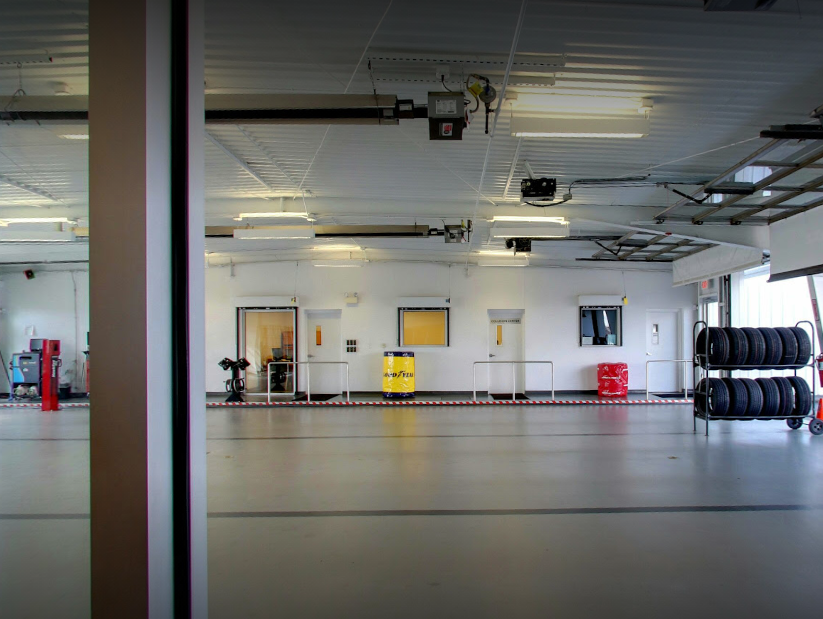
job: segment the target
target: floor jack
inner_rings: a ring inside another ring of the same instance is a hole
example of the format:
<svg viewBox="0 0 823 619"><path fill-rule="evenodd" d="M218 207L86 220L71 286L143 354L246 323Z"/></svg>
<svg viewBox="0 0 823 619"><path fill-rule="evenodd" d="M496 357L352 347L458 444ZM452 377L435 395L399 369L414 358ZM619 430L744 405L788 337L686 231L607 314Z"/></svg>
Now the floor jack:
<svg viewBox="0 0 823 619"><path fill-rule="evenodd" d="M242 372L251 365L245 358L241 358L235 361L228 358L223 358L218 364L223 370L232 372L232 378L226 380L226 391L230 393L225 402L244 402L243 394L245 390L245 381L242 376Z"/></svg>

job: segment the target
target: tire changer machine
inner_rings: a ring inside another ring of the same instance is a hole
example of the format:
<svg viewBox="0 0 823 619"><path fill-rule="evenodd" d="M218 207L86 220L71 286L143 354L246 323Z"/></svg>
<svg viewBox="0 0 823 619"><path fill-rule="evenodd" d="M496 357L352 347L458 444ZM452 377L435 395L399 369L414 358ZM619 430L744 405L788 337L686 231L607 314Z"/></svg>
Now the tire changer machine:
<svg viewBox="0 0 823 619"><path fill-rule="evenodd" d="M11 375L9 401L17 400L41 398L43 411L59 411L58 397L60 358L60 340L32 339L29 346L30 352L13 353L10 365Z"/></svg>

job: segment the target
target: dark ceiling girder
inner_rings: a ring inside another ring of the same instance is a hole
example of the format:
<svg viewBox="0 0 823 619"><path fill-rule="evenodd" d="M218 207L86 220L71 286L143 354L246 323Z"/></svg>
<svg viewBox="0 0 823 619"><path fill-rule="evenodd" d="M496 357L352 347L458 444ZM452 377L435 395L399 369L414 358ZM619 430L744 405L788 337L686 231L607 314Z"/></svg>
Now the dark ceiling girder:
<svg viewBox="0 0 823 619"><path fill-rule="evenodd" d="M428 118L427 105L412 105L412 110L401 111L397 97L390 95L367 96L359 95L206 95L205 121L209 124L300 123L337 123L372 124L397 124L399 118ZM71 97L24 97L19 99L8 109L0 108L0 122L77 123L88 122L87 96Z"/></svg>
<svg viewBox="0 0 823 619"><path fill-rule="evenodd" d="M799 124L791 124L787 125L781 125L771 126L769 129L761 131L760 136L762 138L797 140L823 140L823 127L819 126Z"/></svg>

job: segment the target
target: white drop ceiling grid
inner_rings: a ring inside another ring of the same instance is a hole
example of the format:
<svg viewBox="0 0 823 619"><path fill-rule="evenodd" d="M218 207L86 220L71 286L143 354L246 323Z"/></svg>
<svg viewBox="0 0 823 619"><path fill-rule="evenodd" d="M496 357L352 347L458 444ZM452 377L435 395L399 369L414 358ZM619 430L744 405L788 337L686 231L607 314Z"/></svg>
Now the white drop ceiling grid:
<svg viewBox="0 0 823 619"><path fill-rule="evenodd" d="M502 110L480 204L494 202L514 209L526 160L539 175L557 176L562 185L574 179L638 174L649 167L750 138L770 124L807 121L807 112L821 103L823 5L801 0L802 20L794 0L780 0L771 12L759 14L704 14L699 0L630 2L576 0L572 2L530 2L519 51L567 54L566 66L556 69L557 84L550 92L597 92L652 97L651 136L639 140L524 139L508 195L503 194L518 139L508 136L509 110ZM208 129L215 138L255 169L267 186L255 180L214 145L206 144L208 214L215 218L226 214L226 203L295 193L317 152L304 183L310 211L313 197L364 202L358 209L409 215L409 203L437 204L442 215L464 214L473 208L485 150L481 113L460 143L428 142L426 121L406 121L395 127L332 126L319 153L326 126L250 125L242 129L225 125ZM365 46L387 5L387 0L276 2L207 0L206 92L344 92ZM506 53L510 48L519 2L395 0L374 40L369 54L392 50ZM0 23L0 60L47 49L54 63L23 66L24 87L29 94L51 94L55 81L65 81L77 95L87 89L87 10L85 2L2 1L3 19ZM0 182L0 209L12 212L68 207L74 212L84 212L87 199L86 143L54 139L42 128L19 128L32 136L18 137L16 128L0 127L1 173L49 191L61 201L56 205ZM752 151L763 141L753 141L653 170L656 180L706 180ZM663 189L587 189L576 189L574 204L648 205L649 216L676 200ZM378 91L425 102L425 93L438 85L379 82ZM0 64L0 98L17 88L18 67ZM365 60L351 81L350 93L372 92ZM286 208L303 210L299 202Z"/></svg>

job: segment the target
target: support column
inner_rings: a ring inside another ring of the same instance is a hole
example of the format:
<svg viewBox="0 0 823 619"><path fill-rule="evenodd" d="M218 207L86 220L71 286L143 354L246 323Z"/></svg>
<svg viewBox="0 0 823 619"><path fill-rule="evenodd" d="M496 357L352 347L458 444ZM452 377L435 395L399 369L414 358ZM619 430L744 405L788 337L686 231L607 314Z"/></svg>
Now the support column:
<svg viewBox="0 0 823 619"><path fill-rule="evenodd" d="M203 232L202 175L203 89L202 13L198 0L132 0L125 2L90 0L90 289L90 336L97 360L95 386L91 406L91 514L92 610L94 617L205 617L205 436L203 372ZM188 24L189 72L179 69L180 4L194 6L181 14ZM183 104L190 118L180 113L180 92L188 93ZM187 130L189 135L188 149L180 147ZM183 242L186 251L174 251Z"/></svg>

